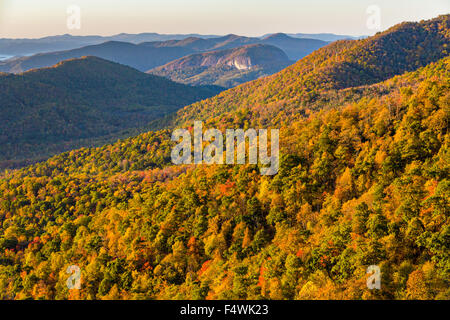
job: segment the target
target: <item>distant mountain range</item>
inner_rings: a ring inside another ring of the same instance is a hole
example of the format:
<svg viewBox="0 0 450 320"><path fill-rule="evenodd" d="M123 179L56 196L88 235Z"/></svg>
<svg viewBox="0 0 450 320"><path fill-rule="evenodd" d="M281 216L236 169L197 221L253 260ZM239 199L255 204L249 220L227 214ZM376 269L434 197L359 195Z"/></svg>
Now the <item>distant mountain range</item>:
<svg viewBox="0 0 450 320"><path fill-rule="evenodd" d="M331 42L341 40L356 40L365 38L368 36L356 36L342 35L338 35L330 33L306 34L308 33L288 33L289 36L297 38L302 38L317 39L319 40Z"/></svg>
<svg viewBox="0 0 450 320"><path fill-rule="evenodd" d="M220 84L228 87L266 75L272 74L291 64L290 60L295 61L328 44L324 41L311 39L301 39L290 37L284 34L276 34L261 38L244 37L231 34L223 37L209 38L190 37L180 40L176 40L145 42L138 44L116 41L110 41L100 44L91 45L75 49L46 53L41 53L29 56L0 61L0 72L18 73L37 68L48 67L68 59L79 58L85 56L95 56L115 62L130 66L144 72L166 64L173 61L192 54L239 48L250 45L262 45L253 48L253 56L256 57L258 51L261 56L265 56L264 67L259 63L252 63L244 75L238 68L224 68L220 65L207 77L186 82L185 76L179 77L167 76L185 83ZM191 76L206 70L197 70L192 74L192 69L184 70L176 69ZM278 52L273 55L263 51L275 52L274 48L269 50L268 46L274 46L278 48ZM244 53L248 49L242 49L240 53ZM179 66L186 65L177 63L173 64ZM219 53L227 55L231 52ZM272 56L274 60L270 61Z"/></svg>
<svg viewBox="0 0 450 320"><path fill-rule="evenodd" d="M101 44L93 45L71 50L47 53L40 53L35 55L7 60L0 63L0 71L4 72L17 73L23 72L32 69L52 66L62 61L69 59L80 58L84 56L94 56L98 57L129 66L142 71L146 71L152 68L156 67L194 52L194 50L184 47L165 47L157 48L151 45L144 43L138 45L126 42L110 41Z"/></svg>
<svg viewBox="0 0 450 320"><path fill-rule="evenodd" d="M214 35L186 34L168 34L148 33L132 34L122 33L111 36L73 36L68 34L46 37L35 39L10 39L6 38L0 39L0 56L22 56L40 53L59 51L75 49L85 46L99 44L109 41L116 41L127 42L137 44L144 42L176 40L181 40L194 37L204 39L222 38L224 36ZM298 33L289 35L296 38L305 38L316 39L326 41L332 41L344 39L356 39L356 37L324 33L320 34L310 34ZM268 34L260 38L264 38L272 34Z"/></svg>
<svg viewBox="0 0 450 320"><path fill-rule="evenodd" d="M76 49L85 46L99 44L110 41L116 41L127 42L136 44L144 42L175 40L179 40L191 37L206 38L213 38L219 36L192 34L169 34L169 35L153 33L130 34L122 33L111 36L75 36L67 34L40 38L36 39L0 39L0 55L17 56L22 56L48 52Z"/></svg>
<svg viewBox="0 0 450 320"><path fill-rule="evenodd" d="M181 40L177 40L158 42L154 42L147 44L157 47L179 47L188 48L197 51L202 52L236 48L242 46L252 44L263 44L275 46L284 51L291 60L298 60L327 44L327 42L313 39L300 39L289 36L285 34L279 33L261 38L249 37L245 37L232 34L223 37L206 39L192 37Z"/></svg>
<svg viewBox="0 0 450 320"><path fill-rule="evenodd" d="M278 72L293 63L283 51L275 46L262 44L253 44L232 49L228 49L203 53L193 54L168 63L166 65L150 70L149 73L166 77L174 81L195 85L207 85L212 84L224 87L230 87L271 74Z"/></svg>
<svg viewBox="0 0 450 320"><path fill-rule="evenodd" d="M146 74L125 66L95 57L85 57L59 63L53 67L29 71L18 75L8 74L0 74L0 147L2 151L0 157L0 167L14 165L25 159L32 162L69 149L95 144L93 139L106 138L114 140L121 136L123 130L143 127L156 118L164 116L188 104L214 95L222 90L217 87L193 87L175 83L164 78Z"/></svg>

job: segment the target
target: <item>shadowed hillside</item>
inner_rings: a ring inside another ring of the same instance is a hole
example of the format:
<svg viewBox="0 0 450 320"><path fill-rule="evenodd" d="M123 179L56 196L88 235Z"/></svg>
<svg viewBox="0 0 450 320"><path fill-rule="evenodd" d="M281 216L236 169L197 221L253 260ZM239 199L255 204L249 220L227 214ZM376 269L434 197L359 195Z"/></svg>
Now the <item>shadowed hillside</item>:
<svg viewBox="0 0 450 320"><path fill-rule="evenodd" d="M88 141L78 144L80 139L87 140L104 136L109 137L126 129L143 127L150 121L168 114L190 103L216 94L221 89L212 87L192 87L175 83L160 77L145 74L134 69L94 57L87 57L80 59L64 61L51 68L33 70L19 75L4 74L0 75L0 85L2 89L0 96L0 144L2 151L0 158L6 166L9 160L14 162L24 159L40 159L50 154L58 153L71 148L92 144Z"/></svg>

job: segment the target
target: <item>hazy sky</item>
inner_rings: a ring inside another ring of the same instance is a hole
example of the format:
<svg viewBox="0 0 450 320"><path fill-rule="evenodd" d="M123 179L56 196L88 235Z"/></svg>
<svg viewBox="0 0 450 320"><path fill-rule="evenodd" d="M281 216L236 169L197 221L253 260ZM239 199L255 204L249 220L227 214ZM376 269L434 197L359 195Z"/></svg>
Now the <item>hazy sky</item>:
<svg viewBox="0 0 450 320"><path fill-rule="evenodd" d="M369 15L365 12L370 5L377 5L381 10L381 29L385 29L399 22L406 21L415 21L432 18L440 14L450 13L450 0L444 0L68 0L0 0L0 38L37 37L68 33L78 35L110 35L123 32L128 33L153 32L164 33L185 33L259 35L276 32L299 33L315 33L326 32L355 35L369 35L376 32L366 27ZM67 28L67 8L71 5L77 5L81 10L81 29L71 29Z"/></svg>

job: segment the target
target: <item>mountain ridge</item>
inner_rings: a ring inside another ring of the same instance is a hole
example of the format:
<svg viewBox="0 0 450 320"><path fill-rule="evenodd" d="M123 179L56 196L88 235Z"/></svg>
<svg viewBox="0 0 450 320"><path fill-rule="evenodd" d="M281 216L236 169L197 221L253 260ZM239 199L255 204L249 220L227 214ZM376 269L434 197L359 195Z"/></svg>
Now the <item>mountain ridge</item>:
<svg viewBox="0 0 450 320"><path fill-rule="evenodd" d="M86 56L94 56L115 62L128 65L139 70L144 71L194 52L186 48L154 48L125 42L113 41L108 41L103 43L65 51L38 54L28 57L22 57L11 60L0 62L0 71L19 73L31 69L47 67L51 66L61 61Z"/></svg>

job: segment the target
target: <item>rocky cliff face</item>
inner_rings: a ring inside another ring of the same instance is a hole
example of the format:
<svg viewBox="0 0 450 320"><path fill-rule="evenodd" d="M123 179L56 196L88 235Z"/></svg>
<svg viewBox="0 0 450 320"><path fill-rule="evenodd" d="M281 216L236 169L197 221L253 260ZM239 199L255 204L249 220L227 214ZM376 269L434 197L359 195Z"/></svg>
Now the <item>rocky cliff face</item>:
<svg viewBox="0 0 450 320"><path fill-rule="evenodd" d="M264 66L282 63L288 63L289 59L285 53L282 50L270 45L255 44L237 48L190 55L174 61L153 70L158 72L164 71L164 72L181 70L186 68L203 67L215 67L226 66L233 67L239 70L248 70L255 66Z"/></svg>
<svg viewBox="0 0 450 320"><path fill-rule="evenodd" d="M253 44L237 48L190 55L149 71L151 73L166 77L172 80L187 84L196 85L208 85L212 84L225 87L229 87L264 76L277 72L293 63L282 50L274 46L263 44Z"/></svg>
<svg viewBox="0 0 450 320"><path fill-rule="evenodd" d="M226 65L235 67L236 69L241 70L247 70L252 68L252 62L250 58L248 57L239 57L232 59L233 60L227 62Z"/></svg>

